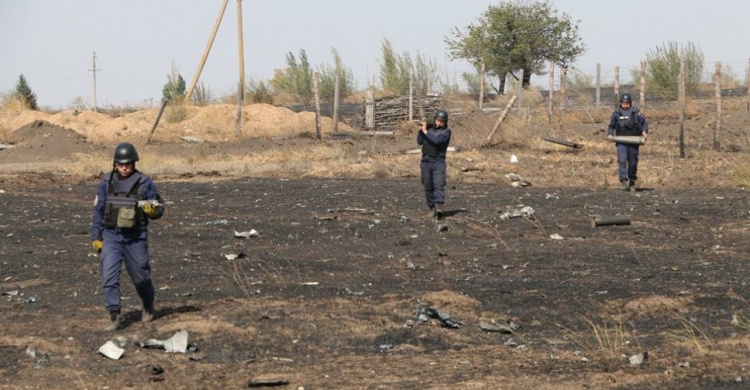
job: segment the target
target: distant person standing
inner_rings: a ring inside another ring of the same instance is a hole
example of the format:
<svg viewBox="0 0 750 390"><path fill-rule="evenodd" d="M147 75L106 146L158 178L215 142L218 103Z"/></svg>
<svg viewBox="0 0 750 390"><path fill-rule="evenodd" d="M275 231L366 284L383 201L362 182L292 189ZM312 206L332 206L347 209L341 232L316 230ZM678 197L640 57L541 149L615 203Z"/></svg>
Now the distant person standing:
<svg viewBox="0 0 750 390"><path fill-rule="evenodd" d="M434 125L429 126L426 120L423 120L417 138L417 143L422 146L422 156L420 164L421 174L421 179L425 192L427 205L430 210L429 217L436 218L442 218L445 201L446 169L446 155L451 137L451 131L448 125L448 112L442 109L438 109L434 115Z"/></svg>
<svg viewBox="0 0 750 390"><path fill-rule="evenodd" d="M608 138L611 139L615 136L638 136L646 138L648 133L648 124L645 118L638 108L632 105L632 98L630 94L625 93L621 95L619 107L613 113L607 131ZM620 179L621 189L625 191L636 191L637 172L639 159L639 150L640 144L636 144L616 142L619 181Z"/></svg>
<svg viewBox="0 0 750 390"><path fill-rule="evenodd" d="M112 171L104 174L98 186L94 208L91 233L93 249L100 252L101 280L106 309L109 313L110 323L105 330L116 330L122 326L120 278L121 268L123 261L142 303L142 322L150 322L154 317L154 306L155 290L152 282L150 260L147 241L149 220L161 218L164 213L162 200L152 179L137 170L135 165L139 158L136 148L130 143L121 143L115 148Z"/></svg>

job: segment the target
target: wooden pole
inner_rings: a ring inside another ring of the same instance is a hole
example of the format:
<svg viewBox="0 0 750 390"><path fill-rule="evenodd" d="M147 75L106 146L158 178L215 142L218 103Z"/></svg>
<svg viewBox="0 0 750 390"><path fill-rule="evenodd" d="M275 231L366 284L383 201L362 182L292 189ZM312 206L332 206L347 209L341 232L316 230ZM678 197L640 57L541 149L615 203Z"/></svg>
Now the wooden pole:
<svg viewBox="0 0 750 390"><path fill-rule="evenodd" d="M548 122L551 124L553 120L554 84L554 63L550 61L549 66L549 91L548 114Z"/></svg>
<svg viewBox="0 0 750 390"><path fill-rule="evenodd" d="M374 130L374 109L375 105L374 98L374 93L372 89L368 89L366 92L365 103L365 128L369 130Z"/></svg>
<svg viewBox="0 0 750 390"><path fill-rule="evenodd" d="M485 141L485 145L489 144L498 129L505 118L512 108L517 99L517 95L514 95L509 102L494 125L493 128Z"/></svg>
<svg viewBox="0 0 750 390"><path fill-rule="evenodd" d="M211 34L195 74L187 91L185 97L185 103L189 103L193 92L199 78L208 56L217 33L219 27L223 18L224 13L228 3L228 0L224 0L219 13L217 17Z"/></svg>
<svg viewBox="0 0 750 390"><path fill-rule="evenodd" d="M243 97L242 101L244 102L245 78L244 52L243 25L242 4L242 0L237 0L237 17L238 29L239 69L239 79L242 86L242 93Z"/></svg>
<svg viewBox="0 0 750 390"><path fill-rule="evenodd" d="M714 150L718 151L720 147L720 143L719 139L720 137L722 126L722 107L721 84L721 62L716 60L715 65L715 73L714 77L715 81L715 99L717 112L716 121L714 129L714 135L713 144Z"/></svg>
<svg viewBox="0 0 750 390"><path fill-rule="evenodd" d="M95 52L93 52L92 63L93 63L92 67L93 81L93 111L98 113L97 96L97 83L96 74L98 70L96 66L96 57L97 57Z"/></svg>
<svg viewBox="0 0 750 390"><path fill-rule="evenodd" d="M240 138L242 134L242 108L244 100L244 87L242 83L238 82L237 87L238 88L237 109L235 125L237 138Z"/></svg>
<svg viewBox="0 0 750 390"><path fill-rule="evenodd" d="M340 78L337 74L335 78L334 91L334 97L333 116L332 133L338 133L339 110L340 102L339 103L340 97Z"/></svg>
<svg viewBox="0 0 750 390"><path fill-rule="evenodd" d="M517 102L517 106L519 109L522 108L523 98L523 89L524 71L522 68L519 72L519 78L520 82L519 82L517 94L518 98Z"/></svg>
<svg viewBox="0 0 750 390"><path fill-rule="evenodd" d="M643 112L645 109L645 98L646 80L645 75L646 77L646 63L645 61L641 61L640 66L641 71L640 78L640 110Z"/></svg>
<svg viewBox="0 0 750 390"><path fill-rule="evenodd" d="M414 95L414 67L412 66L409 70L409 97L408 105L409 103L408 112L408 120L411 121L413 120L413 116L414 112L413 110L414 98L413 93Z"/></svg>
<svg viewBox="0 0 750 390"><path fill-rule="evenodd" d="M597 62L596 67L596 76L595 97L595 104L597 107L600 106L601 102L601 64Z"/></svg>
<svg viewBox="0 0 750 390"><path fill-rule="evenodd" d="M156 119L152 127L146 142L146 146L150 143L152 136L154 133L162 116L169 101L167 98L166 100L164 100L162 104Z"/></svg>
<svg viewBox="0 0 750 390"><path fill-rule="evenodd" d="M746 70L746 77L745 81L746 85L746 101L747 99L746 107L747 111L750 111L750 59L748 59L748 62Z"/></svg>
<svg viewBox="0 0 750 390"><path fill-rule="evenodd" d="M480 82L479 88L480 86L478 101L478 107L481 111L483 108L484 99L485 91L484 93L485 85L485 78L486 66L483 62L479 75L479 84Z"/></svg>
<svg viewBox="0 0 750 390"><path fill-rule="evenodd" d="M615 108L619 105L620 94L619 89L620 91L620 81L619 76L620 70L619 66L615 66L614 71L615 69L614 82L613 84L614 88Z"/></svg>
<svg viewBox="0 0 750 390"><path fill-rule="evenodd" d="M560 75L560 104L561 112L563 116L563 122L564 120L564 115L566 107L566 84L567 66L561 66Z"/></svg>
<svg viewBox="0 0 750 390"><path fill-rule="evenodd" d="M685 60L683 57L680 62L680 69L678 81L678 90L679 112L679 136L680 158L685 158L685 136L684 134L685 110Z"/></svg>
<svg viewBox="0 0 750 390"><path fill-rule="evenodd" d="M316 115L315 123L316 133L316 140L322 140L321 133L321 120L320 105L319 82L319 73L314 71L313 78L313 89L315 105Z"/></svg>
<svg viewBox="0 0 750 390"><path fill-rule="evenodd" d="M422 120L426 119L423 100L422 95L422 82L419 77L418 73L415 78L415 85L417 102L418 112L421 121Z"/></svg>

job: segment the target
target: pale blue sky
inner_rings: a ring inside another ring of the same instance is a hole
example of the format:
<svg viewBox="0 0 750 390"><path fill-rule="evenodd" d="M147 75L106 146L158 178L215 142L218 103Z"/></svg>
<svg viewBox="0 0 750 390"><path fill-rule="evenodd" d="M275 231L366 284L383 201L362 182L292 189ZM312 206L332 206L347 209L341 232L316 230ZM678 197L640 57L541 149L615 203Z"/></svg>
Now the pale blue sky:
<svg viewBox="0 0 750 390"><path fill-rule="evenodd" d="M13 89L20 73L25 75L41 106L66 109L78 96L93 104L92 53L97 53L97 98L99 106L157 104L173 63L188 83L192 80L223 0L0 0L0 93ZM305 49L312 65L332 63L331 48L336 47L346 66L353 71L358 87L363 88L378 75L382 41L388 38L397 53L420 53L437 62L446 76L452 80L471 68L465 61L449 61L444 40L453 27L463 28L475 22L490 5L498 5L501 1L471 0L388 0L371 1L349 0L243 0L244 44L246 78L269 80L274 69L284 67L286 53ZM735 75L743 79L750 52L746 39L750 36L750 0L718 0L711 2L691 0L554 0L555 8L580 21L580 33L589 50L572 66L593 75L597 62L602 65L603 79L612 78L614 66L620 66L623 77L657 46L669 41L698 43L704 54L707 66L713 69L714 60L729 65ZM217 96L233 92L239 76L238 60L236 0L230 0L216 40L200 80ZM532 79L533 83L546 84L546 77Z"/></svg>

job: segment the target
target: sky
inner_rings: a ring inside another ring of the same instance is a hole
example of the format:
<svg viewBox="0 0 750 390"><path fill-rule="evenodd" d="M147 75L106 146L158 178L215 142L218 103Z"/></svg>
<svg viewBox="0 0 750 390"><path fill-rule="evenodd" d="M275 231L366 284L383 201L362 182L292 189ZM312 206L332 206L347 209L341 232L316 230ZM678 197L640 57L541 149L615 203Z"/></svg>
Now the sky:
<svg viewBox="0 0 750 390"><path fill-rule="evenodd" d="M162 89L173 66L189 84L194 78L223 2L217 0L0 0L0 94L13 90L21 73L25 76L41 107L62 109L72 107L76 99L93 106L95 74L97 106L154 106L159 103ZM474 71L465 60L450 60L444 39L456 28L463 30L476 23L489 6L502 4L497 0L242 0L243 42L246 80L269 80L275 69L286 67L286 54L305 51L312 66L333 64L332 48L336 49L346 67L352 71L358 88L363 89L379 77L383 41L388 40L396 53L420 54L435 62L441 68L442 78L460 82L462 73ZM736 76L743 80L750 55L750 47L745 40L750 36L750 0L716 0L711 2L692 0L551 0L553 7L579 23L579 33L588 50L571 66L593 76L597 64L601 64L603 81L613 77L615 65L621 68L621 80L653 50L666 42L693 43L699 46L711 71L715 61L720 61ZM217 97L235 92L240 73L239 64L237 0L229 0L217 35L199 80ZM536 76L531 82L540 85L548 84L548 76Z"/></svg>

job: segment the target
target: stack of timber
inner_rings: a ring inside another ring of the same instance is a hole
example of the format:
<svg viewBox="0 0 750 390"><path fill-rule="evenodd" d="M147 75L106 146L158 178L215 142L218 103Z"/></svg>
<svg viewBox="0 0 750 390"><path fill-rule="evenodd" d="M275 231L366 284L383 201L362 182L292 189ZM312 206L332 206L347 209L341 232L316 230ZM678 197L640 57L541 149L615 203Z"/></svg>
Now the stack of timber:
<svg viewBox="0 0 750 390"><path fill-rule="evenodd" d="M396 128L403 122L409 120L409 96L398 96L394 97L386 97L374 100L374 128L366 128L367 121L363 121L362 125L365 130L392 130ZM424 98L422 104L424 115L431 116L440 106L440 98L437 96L429 96ZM412 120L421 120L418 100L414 98L412 112ZM365 106L365 116L366 114L366 104Z"/></svg>

